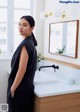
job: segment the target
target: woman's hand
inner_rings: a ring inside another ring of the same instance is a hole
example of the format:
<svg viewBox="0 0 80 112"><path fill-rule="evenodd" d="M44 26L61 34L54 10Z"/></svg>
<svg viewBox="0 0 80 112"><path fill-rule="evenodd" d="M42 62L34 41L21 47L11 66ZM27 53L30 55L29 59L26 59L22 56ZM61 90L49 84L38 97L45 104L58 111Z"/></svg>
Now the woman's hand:
<svg viewBox="0 0 80 112"><path fill-rule="evenodd" d="M11 93L12 99L14 96L15 92L12 85L11 89Z"/></svg>

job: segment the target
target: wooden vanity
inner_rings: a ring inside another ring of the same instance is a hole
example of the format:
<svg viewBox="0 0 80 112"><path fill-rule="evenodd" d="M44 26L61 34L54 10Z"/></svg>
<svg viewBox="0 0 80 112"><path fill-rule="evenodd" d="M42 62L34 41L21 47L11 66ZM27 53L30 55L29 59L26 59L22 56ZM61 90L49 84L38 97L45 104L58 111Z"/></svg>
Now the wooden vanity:
<svg viewBox="0 0 80 112"><path fill-rule="evenodd" d="M35 107L34 112L80 112L80 92L76 92L78 93L73 93L61 95L50 96L46 97L39 97L35 95Z"/></svg>
<svg viewBox="0 0 80 112"><path fill-rule="evenodd" d="M39 74L38 72L38 81L36 81L35 86L35 99L34 112L80 112L80 84L79 80L78 82L75 82L75 80L73 81L76 83L72 83L68 82L68 80L64 82L65 81L61 79L60 78L58 82L55 82L51 80L51 83L47 82L47 83L40 83L40 84L36 82L40 81L42 82L41 78L43 79L43 77L41 77L40 79ZM75 72L74 68L74 66L72 70L72 68L70 69L68 67L68 70L70 70L74 71L69 73L71 74L70 75L74 72L76 74L80 74L80 73L79 69L78 71L76 70ZM49 80L46 74L44 78L44 79ZM67 75L68 77L68 74L66 74L70 72L67 72L65 75L65 76ZM44 71L44 74L42 76L46 73ZM60 77L60 73L59 71L59 75ZM67 71L66 68L65 71ZM57 71L56 74L57 76ZM55 77L55 72L54 75ZM79 76L78 79L80 78ZM49 65L48 63L47 65ZM60 66L61 68L61 65Z"/></svg>

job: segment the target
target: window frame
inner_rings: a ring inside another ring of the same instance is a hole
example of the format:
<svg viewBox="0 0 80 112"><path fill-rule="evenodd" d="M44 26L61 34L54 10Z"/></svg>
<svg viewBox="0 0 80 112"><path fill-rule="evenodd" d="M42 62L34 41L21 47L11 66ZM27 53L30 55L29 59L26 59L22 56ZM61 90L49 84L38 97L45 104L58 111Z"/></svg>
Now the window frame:
<svg viewBox="0 0 80 112"><path fill-rule="evenodd" d="M8 4L7 5L7 54L0 54L0 60L7 59L11 59L11 57L14 51L14 8L15 10L14 4L14 0L7 0ZM31 0L30 1L31 5L30 3L31 7L30 5L30 15L34 16L33 8L34 6L34 0L31 1ZM5 6L0 6L3 7ZM18 8L21 9L23 8ZM27 8L26 9L27 11ZM29 10L29 9L28 8L28 10Z"/></svg>

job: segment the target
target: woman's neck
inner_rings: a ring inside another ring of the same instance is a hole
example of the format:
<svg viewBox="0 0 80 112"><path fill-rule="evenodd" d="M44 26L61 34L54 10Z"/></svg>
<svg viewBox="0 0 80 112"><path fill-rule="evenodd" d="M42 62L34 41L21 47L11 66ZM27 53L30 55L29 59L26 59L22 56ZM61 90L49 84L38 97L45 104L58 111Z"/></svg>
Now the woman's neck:
<svg viewBox="0 0 80 112"><path fill-rule="evenodd" d="M28 36L32 36L30 35L32 34L23 36L24 39L30 37Z"/></svg>

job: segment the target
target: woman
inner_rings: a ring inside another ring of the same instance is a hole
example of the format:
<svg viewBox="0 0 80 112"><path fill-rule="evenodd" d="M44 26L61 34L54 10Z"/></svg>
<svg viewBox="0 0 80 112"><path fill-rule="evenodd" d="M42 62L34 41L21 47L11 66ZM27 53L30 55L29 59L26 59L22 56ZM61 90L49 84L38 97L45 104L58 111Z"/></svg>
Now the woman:
<svg viewBox="0 0 80 112"><path fill-rule="evenodd" d="M33 83L36 67L37 54L35 46L37 46L37 42L32 32L35 26L35 22L33 18L34 17L32 17L28 15L29 16L24 16L20 18L19 26L19 30L20 34L21 35L23 36L23 40L18 47L13 55L11 62L11 71L8 81L8 88L7 97L7 101L9 105L9 112L32 112L33 103L34 95L34 87Z"/></svg>

